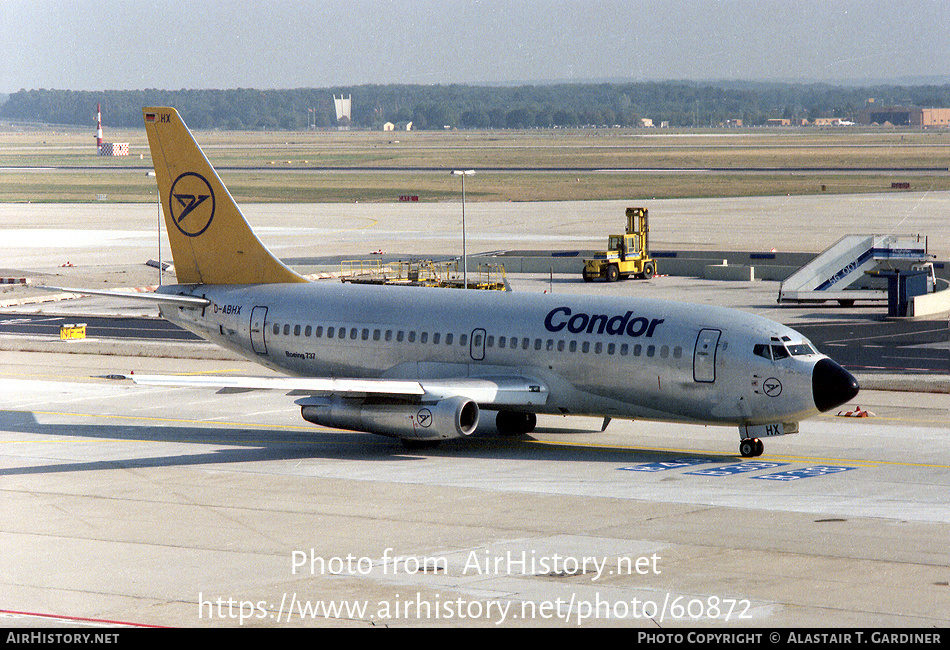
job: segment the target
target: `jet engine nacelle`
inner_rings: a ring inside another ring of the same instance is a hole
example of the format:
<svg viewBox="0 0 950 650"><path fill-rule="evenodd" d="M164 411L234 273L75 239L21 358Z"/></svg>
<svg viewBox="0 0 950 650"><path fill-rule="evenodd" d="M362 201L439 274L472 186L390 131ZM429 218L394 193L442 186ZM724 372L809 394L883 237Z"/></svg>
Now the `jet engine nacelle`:
<svg viewBox="0 0 950 650"><path fill-rule="evenodd" d="M441 440L471 435L477 427L479 416L479 407L474 401L460 397L451 397L432 403L415 404L377 403L343 399L319 400L309 399L297 401L301 406L301 415L306 421L323 426L366 432L410 440Z"/></svg>

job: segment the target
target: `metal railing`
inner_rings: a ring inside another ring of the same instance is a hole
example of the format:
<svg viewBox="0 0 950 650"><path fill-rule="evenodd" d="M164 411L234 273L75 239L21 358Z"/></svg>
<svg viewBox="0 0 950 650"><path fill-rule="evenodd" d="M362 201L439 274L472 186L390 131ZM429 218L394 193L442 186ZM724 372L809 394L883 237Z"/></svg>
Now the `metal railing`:
<svg viewBox="0 0 950 650"><path fill-rule="evenodd" d="M346 282L463 288L464 282L459 259L437 262L430 260L403 260L388 262L378 259L342 260L340 277L342 281ZM507 278L503 264L480 264L475 271L473 279L469 273L468 289L506 290Z"/></svg>

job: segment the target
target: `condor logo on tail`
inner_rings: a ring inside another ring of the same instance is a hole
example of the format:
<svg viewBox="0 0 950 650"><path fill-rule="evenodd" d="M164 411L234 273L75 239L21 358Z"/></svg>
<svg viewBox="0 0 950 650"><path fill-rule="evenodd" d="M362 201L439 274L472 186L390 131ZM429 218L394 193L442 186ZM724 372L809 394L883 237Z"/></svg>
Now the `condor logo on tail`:
<svg viewBox="0 0 950 650"><path fill-rule="evenodd" d="M210 185L205 178L193 172L187 172L180 175L172 185L169 203L176 227L185 235L191 237L196 237L202 234L209 227L214 216L215 208L214 194Z"/></svg>

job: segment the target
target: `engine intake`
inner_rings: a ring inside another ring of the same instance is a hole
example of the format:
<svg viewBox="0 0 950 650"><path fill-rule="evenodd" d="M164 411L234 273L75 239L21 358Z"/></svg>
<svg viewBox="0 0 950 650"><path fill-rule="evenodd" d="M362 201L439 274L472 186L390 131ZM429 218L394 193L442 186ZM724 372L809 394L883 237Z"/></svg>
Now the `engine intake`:
<svg viewBox="0 0 950 650"><path fill-rule="evenodd" d="M479 418L479 407L474 401L460 397L451 397L433 403L409 404L368 402L341 398L326 400L307 399L298 401L301 406L301 414L304 420L322 426L366 432L409 440L440 440L468 436L475 431Z"/></svg>

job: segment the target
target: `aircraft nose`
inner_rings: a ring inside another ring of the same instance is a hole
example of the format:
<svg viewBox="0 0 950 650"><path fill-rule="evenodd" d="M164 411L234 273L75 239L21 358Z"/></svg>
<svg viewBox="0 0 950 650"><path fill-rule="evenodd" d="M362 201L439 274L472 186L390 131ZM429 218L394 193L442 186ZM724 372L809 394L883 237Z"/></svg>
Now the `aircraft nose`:
<svg viewBox="0 0 950 650"><path fill-rule="evenodd" d="M820 360L814 367L812 380L813 386L813 394L816 406L821 412L825 412L847 402L856 396L860 390L857 380L839 364L828 358Z"/></svg>

